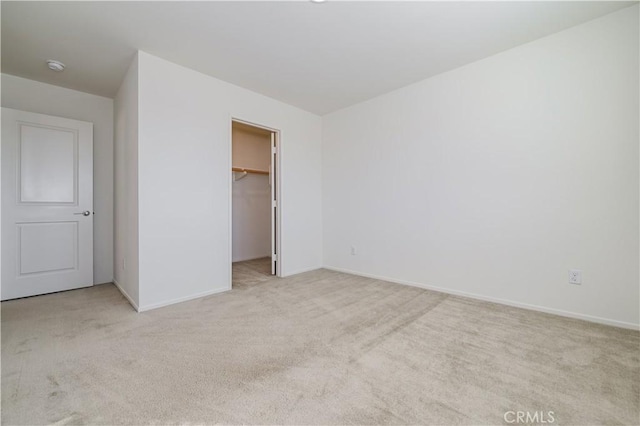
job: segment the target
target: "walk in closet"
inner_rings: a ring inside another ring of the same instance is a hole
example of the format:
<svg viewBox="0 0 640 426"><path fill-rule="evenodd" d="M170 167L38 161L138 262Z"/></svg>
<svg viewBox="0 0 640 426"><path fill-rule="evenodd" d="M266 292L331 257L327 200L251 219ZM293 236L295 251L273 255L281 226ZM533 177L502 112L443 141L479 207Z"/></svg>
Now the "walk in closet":
<svg viewBox="0 0 640 426"><path fill-rule="evenodd" d="M274 133L269 130L234 121L232 126L232 262L239 262L257 259L263 259L269 263L275 262L275 198L275 178L273 156L275 151L274 146ZM271 267L271 273L275 275L275 267Z"/></svg>

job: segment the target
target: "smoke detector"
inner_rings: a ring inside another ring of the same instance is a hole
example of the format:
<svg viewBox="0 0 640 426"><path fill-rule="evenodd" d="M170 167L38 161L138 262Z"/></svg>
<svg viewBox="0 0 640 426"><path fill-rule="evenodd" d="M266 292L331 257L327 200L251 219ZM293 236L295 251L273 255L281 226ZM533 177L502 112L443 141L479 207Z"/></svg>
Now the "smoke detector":
<svg viewBox="0 0 640 426"><path fill-rule="evenodd" d="M47 60L46 62L49 69L50 69L56 72L61 72L65 69L65 65L62 63L58 61L54 60Z"/></svg>

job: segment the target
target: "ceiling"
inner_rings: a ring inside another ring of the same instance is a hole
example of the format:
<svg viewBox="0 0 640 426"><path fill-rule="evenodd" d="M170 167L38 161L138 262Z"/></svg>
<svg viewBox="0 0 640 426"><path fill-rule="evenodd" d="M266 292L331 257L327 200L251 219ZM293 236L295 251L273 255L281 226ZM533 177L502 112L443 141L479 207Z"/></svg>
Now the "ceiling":
<svg viewBox="0 0 640 426"><path fill-rule="evenodd" d="M1 2L2 72L112 98L116 93L129 63L138 49L312 112L322 115L601 16L638 2L555 2L374 2L329 0L321 5L307 1L271 2ZM47 70L46 59L56 59L68 65L63 74Z"/></svg>

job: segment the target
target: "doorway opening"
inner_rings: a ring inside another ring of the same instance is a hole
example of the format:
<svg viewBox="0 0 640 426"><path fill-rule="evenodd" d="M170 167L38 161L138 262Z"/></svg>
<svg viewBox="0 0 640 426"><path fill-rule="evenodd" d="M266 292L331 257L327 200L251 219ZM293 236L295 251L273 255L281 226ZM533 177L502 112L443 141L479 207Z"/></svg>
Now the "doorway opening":
<svg viewBox="0 0 640 426"><path fill-rule="evenodd" d="M232 287L236 287L267 280L274 276L280 276L281 255L280 251L279 220L279 188L280 184L278 151L279 145L279 134L277 130L232 118L231 139L231 163L232 167L231 192L231 221Z"/></svg>

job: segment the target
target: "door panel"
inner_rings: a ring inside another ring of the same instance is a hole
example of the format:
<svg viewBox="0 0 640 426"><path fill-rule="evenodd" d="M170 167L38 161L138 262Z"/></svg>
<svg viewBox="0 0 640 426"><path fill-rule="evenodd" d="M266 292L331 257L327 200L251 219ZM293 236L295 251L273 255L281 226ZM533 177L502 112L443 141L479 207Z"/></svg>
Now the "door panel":
<svg viewBox="0 0 640 426"><path fill-rule="evenodd" d="M85 122L2 108L2 283L0 288L2 300L35 295L93 285L93 124Z"/></svg>
<svg viewBox="0 0 640 426"><path fill-rule="evenodd" d="M38 223L17 223L18 245L18 254L19 276L37 273L51 273L78 269L78 222L60 222Z"/></svg>
<svg viewBox="0 0 640 426"><path fill-rule="evenodd" d="M77 132L36 126L24 123L19 123L19 143L18 152L19 158L20 194L19 201L24 202L55 203L76 203L77 159Z"/></svg>

